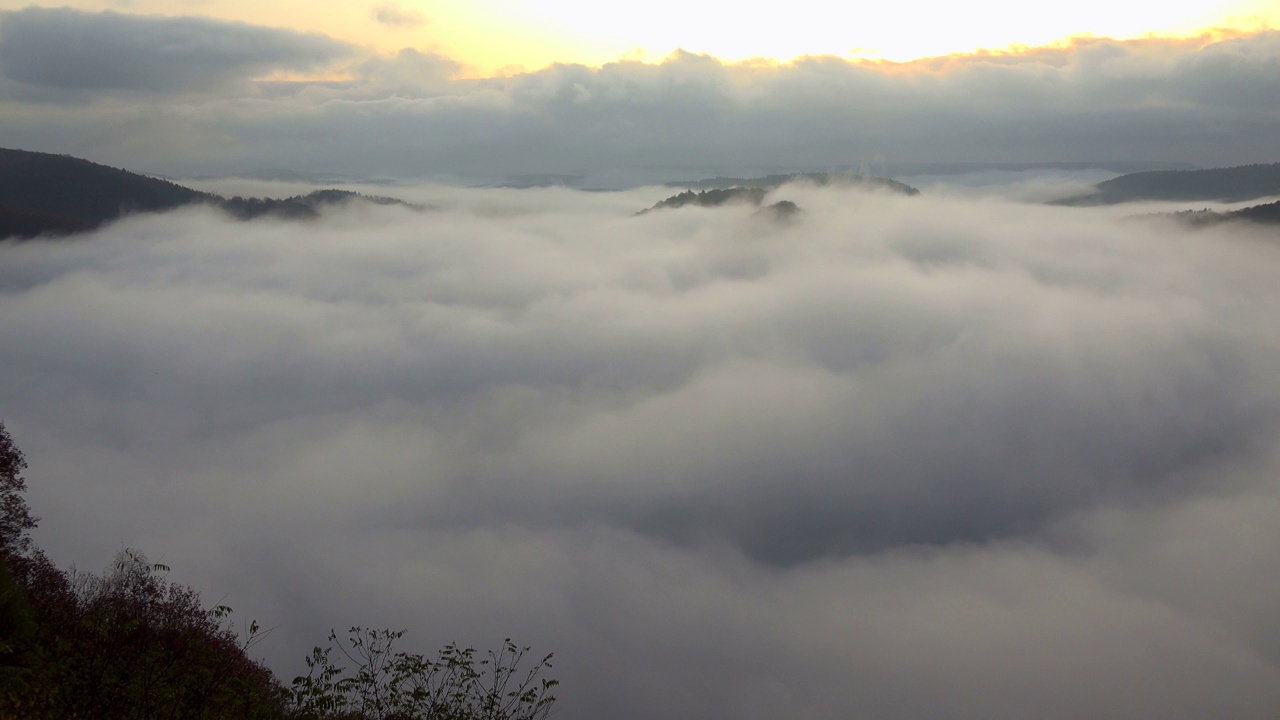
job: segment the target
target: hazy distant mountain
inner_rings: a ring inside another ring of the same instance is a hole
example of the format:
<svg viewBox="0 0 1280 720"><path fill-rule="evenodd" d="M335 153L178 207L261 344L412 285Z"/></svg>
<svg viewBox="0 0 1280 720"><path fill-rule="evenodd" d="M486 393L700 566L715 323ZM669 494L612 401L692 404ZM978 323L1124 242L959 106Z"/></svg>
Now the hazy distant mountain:
<svg viewBox="0 0 1280 720"><path fill-rule="evenodd" d="M700 181L694 185L710 187L696 192L691 189L664 199L649 208L639 211L635 215L642 215L654 210L679 208L691 205L699 207L716 207L733 203L743 203L760 207L769 191L783 184L794 182L810 183L822 186L833 185L883 190L906 195L919 195L919 190L897 181L886 178L876 178L830 173L794 173L772 175L751 179L721 177ZM800 208L792 201L781 201L762 208L762 215L783 220L788 219L800 212Z"/></svg>
<svg viewBox="0 0 1280 720"><path fill-rule="evenodd" d="M871 177L849 173L814 172L782 173L753 178L719 177L695 181L667 183L668 187L682 187L700 189L760 188L768 189L775 188L788 183L806 183L822 186L834 185L888 190L908 195L920 194L918 189L892 179L881 177Z"/></svg>
<svg viewBox="0 0 1280 720"><path fill-rule="evenodd" d="M1236 202L1271 196L1280 195L1280 163L1199 170L1154 171L1128 174L1097 184L1096 192L1055 202L1058 205L1081 206L1107 205L1140 200L1175 201L1211 201Z"/></svg>
<svg viewBox="0 0 1280 720"><path fill-rule="evenodd" d="M660 209L673 209L692 205L698 207L717 207L729 204L747 204L760 208L753 216L776 221L788 221L802 211L794 202L785 200L761 207L768 190L757 187L735 187L731 188L706 190L697 192L689 190L663 200L650 207L634 214L638 216Z"/></svg>
<svg viewBox="0 0 1280 720"><path fill-rule="evenodd" d="M518 189L556 187L581 188L587 177L581 174L547 173L527 173L506 176L503 180L480 186L487 187Z"/></svg>
<svg viewBox="0 0 1280 720"><path fill-rule="evenodd" d="M70 156L0 148L0 239L13 237L28 238L44 235L63 235L89 230L129 213L163 211L194 204L206 204L220 208L237 218L246 220L266 216L296 219L314 218L323 207L355 200L379 204L407 204L392 198L366 196L342 190L318 190L307 195L282 199L237 197L229 199L213 194L197 191L168 181L98 164Z"/></svg>
<svg viewBox="0 0 1280 720"><path fill-rule="evenodd" d="M1199 227L1215 225L1230 222L1244 222L1268 225L1280 225L1280 201L1253 206L1230 212L1220 212L1207 209L1158 214L1156 217L1170 218L1183 223Z"/></svg>
<svg viewBox="0 0 1280 720"><path fill-rule="evenodd" d="M640 211L635 214L640 215L659 209L673 209L691 205L699 207L716 207L734 203L744 203L759 207L768 191L758 187L733 187L731 188L706 190L698 192L688 190L660 201L651 207Z"/></svg>
<svg viewBox="0 0 1280 720"><path fill-rule="evenodd" d="M1224 214L1228 219L1243 220L1266 224L1280 224L1280 201L1255 206Z"/></svg>
<svg viewBox="0 0 1280 720"><path fill-rule="evenodd" d="M1151 171L1198 170L1198 166L1192 164L1175 162L1121 161L1102 160L1083 162L1025 162L1019 163L995 162L902 163L889 163L875 166L881 175L895 177L929 175L959 175L986 172L1064 171L1070 172L1099 170L1119 174L1126 174Z"/></svg>
<svg viewBox="0 0 1280 720"><path fill-rule="evenodd" d="M265 198L245 198L237 196L229 199L218 198L216 205L238 219L247 220L268 216L290 219L308 219L317 217L323 208L354 201L380 205L400 205L421 209L421 207L394 198L364 195L351 191L327 189L314 191L306 195L281 199Z"/></svg>
<svg viewBox="0 0 1280 720"><path fill-rule="evenodd" d="M794 219L801 211L798 205L791 201L783 200L760 208L753 216L778 222L785 222Z"/></svg>

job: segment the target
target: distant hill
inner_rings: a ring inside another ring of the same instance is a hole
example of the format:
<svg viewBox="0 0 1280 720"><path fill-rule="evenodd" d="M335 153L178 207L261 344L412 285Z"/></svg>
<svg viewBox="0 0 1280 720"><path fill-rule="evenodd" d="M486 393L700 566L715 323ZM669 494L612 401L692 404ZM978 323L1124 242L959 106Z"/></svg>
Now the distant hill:
<svg viewBox="0 0 1280 720"><path fill-rule="evenodd" d="M734 203L744 203L759 207L768 191L758 187L734 187L730 188L698 191L688 190L660 201L651 207L635 213L641 215L660 209L673 209L692 205L698 207L717 207Z"/></svg>
<svg viewBox="0 0 1280 720"><path fill-rule="evenodd" d="M43 235L60 236L89 230L130 213L166 211L194 204L205 204L222 209L234 217L245 220L268 216L292 219L314 218L323 207L353 201L381 204L407 204L392 198L366 196L347 191L325 190L286 199L224 197L191 189L168 181L102 165L70 156L0 148L0 238L30 238Z"/></svg>
<svg viewBox="0 0 1280 720"><path fill-rule="evenodd" d="M267 216L296 220L316 218L322 209L350 202L361 202L379 205L400 205L417 209L423 208L394 198L364 195L356 192L332 189L314 191L306 195L281 199L263 198L245 198L237 196L229 199L218 198L217 205L222 209L238 219L249 220Z"/></svg>
<svg viewBox="0 0 1280 720"><path fill-rule="evenodd" d="M94 224L66 215L59 215L25 207L6 204L0 204L0 240L12 236L28 238L43 234L64 235L93 229Z"/></svg>
<svg viewBox="0 0 1280 720"><path fill-rule="evenodd" d="M1202 170L1153 171L1128 174L1095 185L1096 192L1059 201L1051 204L1073 206L1093 206L1145 200L1164 201L1209 201L1238 202L1271 196L1280 195L1280 163L1274 163Z"/></svg>
<svg viewBox="0 0 1280 720"><path fill-rule="evenodd" d="M1226 223L1251 223L1263 225L1280 225L1280 201L1253 206L1230 212L1219 212L1206 209L1157 214L1155 217L1169 218L1196 227L1204 227Z"/></svg>
<svg viewBox="0 0 1280 720"><path fill-rule="evenodd" d="M642 215L655 210L680 208L685 206L714 207L736 203L748 204L760 207L769 191L784 184L794 182L807 183L823 186L837 186L864 189L882 190L905 195L919 195L919 190L897 181L886 178L874 178L834 173L793 173L772 175L751 179L722 177L695 182L694 186L708 186L698 191L690 189L662 200L649 208L639 211L635 215ZM792 201L782 201L764 207L759 215L781 220L790 219L800 212L800 208Z"/></svg>
<svg viewBox="0 0 1280 720"><path fill-rule="evenodd" d="M696 181L667 183L667 187L684 187L694 189L712 189L755 188L772 189L788 183L805 183L821 186L839 186L886 190L907 195L918 195L920 190L895 180L881 177L870 177L849 173L806 172L773 174L754 178L718 177Z"/></svg>
<svg viewBox="0 0 1280 720"><path fill-rule="evenodd" d="M802 211L794 202L785 200L762 206L768 190L756 187L733 187L735 188L705 190L697 192L689 190L662 200L651 207L637 212L635 216L645 215L650 212L663 209L673 209L688 206L709 208L732 204L746 204L759 208L753 217L780 222L785 222L793 219Z"/></svg>
<svg viewBox="0 0 1280 720"><path fill-rule="evenodd" d="M1280 201L1254 206L1225 214L1229 219L1242 220L1265 224L1280 224Z"/></svg>
<svg viewBox="0 0 1280 720"><path fill-rule="evenodd" d="M955 175L993 171L1000 172L1055 171L1081 171L1100 170L1118 174L1172 170L1195 170L1199 167L1187 163L1113 160L1099 160L1082 162L1023 162L1019 163L997 162L902 163L889 163L879 166L883 168L881 175L896 177L926 175Z"/></svg>
<svg viewBox="0 0 1280 720"><path fill-rule="evenodd" d="M753 216L781 223L785 223L792 220L802 212L798 205L791 201L784 200L760 208Z"/></svg>
<svg viewBox="0 0 1280 720"><path fill-rule="evenodd" d="M15 235L28 237L45 232L61 233L90 229L126 213L169 210L192 203L213 201L217 198L170 182L94 163L75 157L0 148L0 203L9 211L0 216L0 237Z"/></svg>

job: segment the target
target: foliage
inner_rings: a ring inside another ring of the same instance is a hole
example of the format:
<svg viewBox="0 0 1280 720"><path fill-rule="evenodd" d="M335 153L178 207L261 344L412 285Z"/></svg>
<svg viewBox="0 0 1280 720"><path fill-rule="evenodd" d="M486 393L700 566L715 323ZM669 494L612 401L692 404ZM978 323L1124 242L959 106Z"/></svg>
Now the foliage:
<svg viewBox="0 0 1280 720"><path fill-rule="evenodd" d="M265 666L251 659L246 651L266 635L252 622L243 642L231 628L229 606L202 607L197 591L167 580L168 568L133 550L122 550L103 574L59 570L31 541L28 532L37 525L23 498L25 459L0 423L0 718L111 720L191 719L372 720L545 720L556 698L550 693L558 683L540 676L550 666L551 654L526 671L520 669L527 651L506 640L502 649L478 660L473 649L450 644L432 658L395 651L394 645L406 632L353 628L345 642L330 632L328 648L316 648L306 661L310 672L286 689Z"/></svg>
<svg viewBox="0 0 1280 720"><path fill-rule="evenodd" d="M280 717L285 707L285 692L266 668L248 658L245 650L259 635L254 625L244 645L225 623L230 611L226 606L204 609L195 590L165 580L166 567L150 563L139 553L125 549L105 574L39 572L27 579L37 618L39 646L28 653L27 692L18 698L28 710L27 717L126 718L259 718Z"/></svg>
<svg viewBox="0 0 1280 720"><path fill-rule="evenodd" d="M202 608L196 591L165 579L166 567L148 562L141 552L122 550L106 574L58 570L28 537L36 522L23 499L25 459L0 423L0 717L49 718L280 718L286 708L286 692L269 670L248 658L245 650L262 635L253 625L244 644L228 625L229 607Z"/></svg>
<svg viewBox="0 0 1280 720"><path fill-rule="evenodd" d="M540 677L551 665L550 653L525 672L520 667L529 648L518 647L508 638L500 651L489 651L487 658L477 659L474 648L448 644L434 658L396 651L394 645L406 631L374 630L352 627L345 641L331 631L327 648L316 647L307 661L308 674L294 679L293 694L296 709L303 718L355 720L397 720L404 717L426 720L542 720L548 716L556 697L551 694L558 681Z"/></svg>
<svg viewBox="0 0 1280 720"><path fill-rule="evenodd" d="M23 496L27 488L21 472L27 468L24 456L13 443L2 422L0 422L0 554L7 556L26 551L30 546L29 531L36 527L38 519L32 516Z"/></svg>

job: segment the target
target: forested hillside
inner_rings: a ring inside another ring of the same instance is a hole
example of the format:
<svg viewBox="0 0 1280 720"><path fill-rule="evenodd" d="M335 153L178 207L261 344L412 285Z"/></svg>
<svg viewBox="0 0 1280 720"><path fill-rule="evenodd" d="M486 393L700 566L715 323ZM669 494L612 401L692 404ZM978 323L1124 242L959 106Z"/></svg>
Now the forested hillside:
<svg viewBox="0 0 1280 720"><path fill-rule="evenodd" d="M1240 223L1251 223L1263 225L1280 225L1280 201L1272 203L1257 205L1230 212L1219 212L1207 209L1199 210L1191 210L1162 215L1193 226L1202 227L1231 222Z"/></svg>
<svg viewBox="0 0 1280 720"><path fill-rule="evenodd" d="M130 212L164 211L195 202L213 201L215 197L166 181L68 156L0 148L0 238L15 235L29 237L43 233L62 233L91 228Z"/></svg>
<svg viewBox="0 0 1280 720"><path fill-rule="evenodd" d="M194 204L204 204L219 208L236 218L247 220L268 216L290 219L308 219L317 216L323 208L351 201L379 204L398 204L417 209L422 208L391 198L366 196L343 190L318 190L305 195L281 199L236 197L228 199L215 194L198 191L164 180L98 164L70 156L0 148L0 238L34 238L42 235L61 236L90 230L112 220L133 213L166 211Z"/></svg>
<svg viewBox="0 0 1280 720"><path fill-rule="evenodd" d="M1280 195L1280 162L1201 170L1152 171L1128 174L1097 184L1096 192L1060 201L1054 204L1078 206L1106 205L1139 200L1240 202L1259 198Z"/></svg>

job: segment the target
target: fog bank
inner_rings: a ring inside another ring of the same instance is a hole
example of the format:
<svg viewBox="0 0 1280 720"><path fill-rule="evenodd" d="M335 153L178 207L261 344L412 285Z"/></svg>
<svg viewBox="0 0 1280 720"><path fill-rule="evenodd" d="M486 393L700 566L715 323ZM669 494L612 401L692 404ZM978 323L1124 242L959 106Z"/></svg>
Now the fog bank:
<svg viewBox="0 0 1280 720"><path fill-rule="evenodd" d="M259 648L286 681L332 626L409 627L411 647L425 650L453 640L490 648L506 637L556 655L563 718L1273 717L1280 707L1280 336L1275 232L1221 228L1192 232L1107 209L1053 208L939 192L913 197L787 186L769 196L804 208L793 222L771 223L744 206L632 214L670 192L655 187L617 193L365 187L436 208L346 207L312 223L235 222L205 208L123 220L79 241L0 243L0 416L29 460L30 505L44 519L36 539L57 562L99 568L120 546L138 547L244 619L278 627Z"/></svg>

